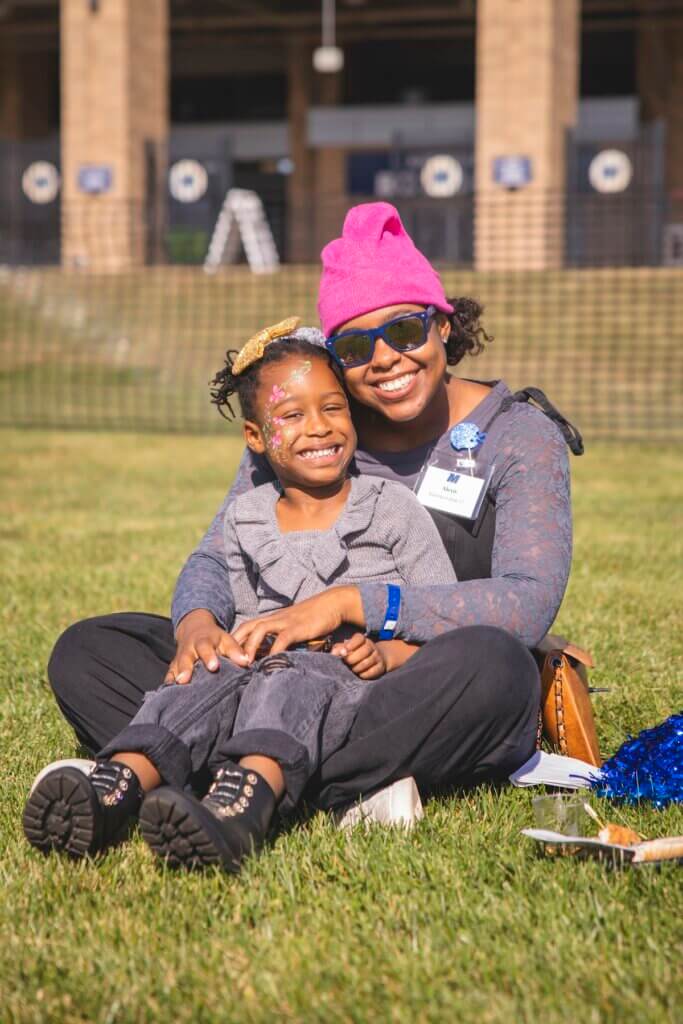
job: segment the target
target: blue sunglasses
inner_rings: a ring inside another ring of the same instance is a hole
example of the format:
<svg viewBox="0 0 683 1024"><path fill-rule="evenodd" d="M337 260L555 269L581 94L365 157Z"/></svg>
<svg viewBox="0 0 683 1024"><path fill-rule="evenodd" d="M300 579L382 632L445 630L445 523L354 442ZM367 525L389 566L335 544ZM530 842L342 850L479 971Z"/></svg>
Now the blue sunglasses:
<svg viewBox="0 0 683 1024"><path fill-rule="evenodd" d="M374 329L351 330L329 337L325 343L328 350L340 367L346 369L366 364L372 360L377 338L381 338L390 348L399 353L405 353L419 348L426 342L431 324L438 311L435 306L430 306L423 312L413 312L401 315Z"/></svg>

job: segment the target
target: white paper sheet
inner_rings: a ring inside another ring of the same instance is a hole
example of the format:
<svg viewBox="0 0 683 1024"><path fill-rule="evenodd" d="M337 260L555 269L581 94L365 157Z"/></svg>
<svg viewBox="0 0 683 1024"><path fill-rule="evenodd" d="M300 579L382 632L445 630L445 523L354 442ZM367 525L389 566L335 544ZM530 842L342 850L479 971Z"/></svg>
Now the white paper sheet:
<svg viewBox="0 0 683 1024"><path fill-rule="evenodd" d="M600 770L593 765L576 758L536 751L528 761L509 777L514 786L523 787L545 785L576 790L590 788L591 780L600 778Z"/></svg>

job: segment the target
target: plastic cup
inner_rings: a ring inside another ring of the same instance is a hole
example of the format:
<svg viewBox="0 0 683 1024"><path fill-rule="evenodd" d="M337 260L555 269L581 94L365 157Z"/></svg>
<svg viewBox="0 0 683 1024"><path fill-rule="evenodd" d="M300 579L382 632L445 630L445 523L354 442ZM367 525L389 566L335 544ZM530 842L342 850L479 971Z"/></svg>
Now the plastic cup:
<svg viewBox="0 0 683 1024"><path fill-rule="evenodd" d="M584 807L584 800L574 795L561 793L541 796L532 799L532 805L536 827L570 836L581 836L586 835L587 816Z"/></svg>

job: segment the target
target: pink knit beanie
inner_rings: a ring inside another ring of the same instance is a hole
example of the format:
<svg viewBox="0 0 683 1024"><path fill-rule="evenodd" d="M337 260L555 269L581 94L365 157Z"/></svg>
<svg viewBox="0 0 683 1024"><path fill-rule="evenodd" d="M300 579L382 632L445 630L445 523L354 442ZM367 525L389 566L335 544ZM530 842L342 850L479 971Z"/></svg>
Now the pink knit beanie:
<svg viewBox="0 0 683 1024"><path fill-rule="evenodd" d="M328 337L343 323L380 308L407 303L425 306L433 305L443 312L452 313L454 308L448 303L439 276L422 253L417 249L404 228L397 210L387 202L356 205L347 213L341 237L330 242L321 252L323 267L320 285L318 307L322 329Z"/></svg>

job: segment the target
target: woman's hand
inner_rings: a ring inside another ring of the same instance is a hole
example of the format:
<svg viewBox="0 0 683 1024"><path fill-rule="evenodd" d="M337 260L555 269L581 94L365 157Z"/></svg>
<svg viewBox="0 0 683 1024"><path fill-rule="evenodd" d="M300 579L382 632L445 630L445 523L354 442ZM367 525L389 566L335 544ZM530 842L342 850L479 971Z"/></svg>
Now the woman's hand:
<svg viewBox="0 0 683 1024"><path fill-rule="evenodd" d="M320 594L296 604L243 623L234 631L232 639L246 653L249 665L253 661L267 634L275 635L275 639L269 652L273 654L282 652L292 645L318 639L332 633L344 623L360 626L365 626L363 607L359 591L356 586L342 586L329 589Z"/></svg>
<svg viewBox="0 0 683 1024"><path fill-rule="evenodd" d="M242 668L248 664L247 656L231 634L222 629L208 610L198 609L187 614L181 621L176 631L177 648L175 656L169 667L164 682L185 684L190 682L196 662L200 659L208 670L214 672L219 668L218 656L223 655Z"/></svg>
<svg viewBox="0 0 683 1024"><path fill-rule="evenodd" d="M336 644L332 648L331 653L341 658L348 667L361 679L370 680L380 678L387 670L387 665L380 645L375 643L364 634L356 633L347 640Z"/></svg>

